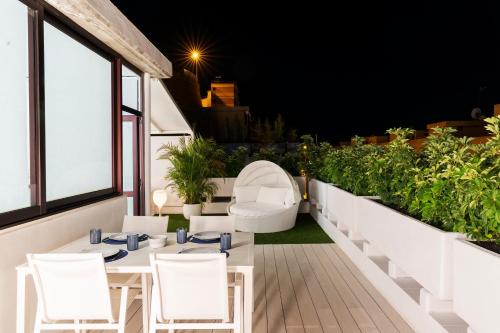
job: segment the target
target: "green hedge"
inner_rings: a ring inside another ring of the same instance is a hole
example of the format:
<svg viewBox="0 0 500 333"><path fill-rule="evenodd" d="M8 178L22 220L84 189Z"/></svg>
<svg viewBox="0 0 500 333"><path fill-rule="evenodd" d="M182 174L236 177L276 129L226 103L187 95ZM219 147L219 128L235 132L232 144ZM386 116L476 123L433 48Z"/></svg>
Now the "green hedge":
<svg viewBox="0 0 500 333"><path fill-rule="evenodd" d="M476 240L494 240L500 243L500 116L485 119L486 127L491 136L485 144L472 144L470 138L459 138L454 135L455 130L451 128L436 128L426 140L422 149L419 153L410 145L408 139L413 133L412 129L396 128L386 131L396 138L384 147L363 144L363 139L358 137L352 145L338 148L330 148L328 152L323 151L317 163L320 165L316 176L323 181L332 183L357 195L378 195L385 204L405 211L427 223L434 225L444 230L461 232ZM321 145L315 149L320 150Z"/></svg>

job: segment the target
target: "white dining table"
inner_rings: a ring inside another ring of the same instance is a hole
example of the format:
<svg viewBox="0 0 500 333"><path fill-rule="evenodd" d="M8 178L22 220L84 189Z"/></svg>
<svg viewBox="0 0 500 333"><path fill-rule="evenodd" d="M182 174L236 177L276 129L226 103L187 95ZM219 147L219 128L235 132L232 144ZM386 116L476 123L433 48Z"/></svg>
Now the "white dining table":
<svg viewBox="0 0 500 333"><path fill-rule="evenodd" d="M150 248L147 241L141 242L138 250L128 252L126 257L105 264L106 273L137 273L141 274L143 319L143 332L149 332L149 314L151 302L151 287L152 281L149 257L150 252L165 253L177 253L184 249L199 247L210 247L219 248L220 243L206 244L200 244L189 242L182 244L176 244L176 233L168 233L167 246L157 249ZM227 267L229 273L241 273L243 277L243 293L244 297L243 312L243 325L245 333L252 333L253 295L254 242L254 233L236 232L232 234L232 248L228 250ZM26 263L17 267L17 314L16 325L17 333L25 333L25 311L26 297L25 293L27 278L31 273L28 265ZM102 243L93 245L89 243L89 236L85 236L52 251L52 253L79 253L89 249L112 248L126 249L126 245L113 245ZM103 238L108 236L111 234L103 234Z"/></svg>

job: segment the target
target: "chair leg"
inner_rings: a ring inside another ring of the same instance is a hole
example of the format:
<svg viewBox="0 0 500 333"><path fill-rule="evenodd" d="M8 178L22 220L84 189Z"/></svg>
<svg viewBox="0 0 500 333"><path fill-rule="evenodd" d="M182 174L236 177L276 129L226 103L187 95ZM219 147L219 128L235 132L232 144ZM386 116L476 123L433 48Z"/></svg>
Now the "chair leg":
<svg viewBox="0 0 500 333"><path fill-rule="evenodd" d="M234 306L234 312L233 316L234 330L235 333L243 333L242 330L242 310L243 306L242 305L243 301L241 293L241 283L238 283L234 288L234 296L233 300Z"/></svg>
<svg viewBox="0 0 500 333"><path fill-rule="evenodd" d="M157 320L156 316L157 304L157 298L154 289L153 291L151 297L150 317L149 324L149 333L156 333L156 328ZM153 286L153 290L155 287L153 284Z"/></svg>
<svg viewBox="0 0 500 333"><path fill-rule="evenodd" d="M174 329L169 329L168 333L174 333ZM174 320L171 320L168 322L173 324L174 322Z"/></svg>
<svg viewBox="0 0 500 333"><path fill-rule="evenodd" d="M118 324L119 328L118 329L118 333L125 333L126 319L127 304L128 298L128 289L130 289L126 286L123 286L121 292L120 304L119 313Z"/></svg>
<svg viewBox="0 0 500 333"><path fill-rule="evenodd" d="M34 329L34 333L40 333L41 331L40 324L41 326L41 313L40 308L38 305L37 307L35 321Z"/></svg>
<svg viewBox="0 0 500 333"><path fill-rule="evenodd" d="M80 333L80 330L76 328L75 327L74 333ZM75 319L74 322L74 324L79 324L79 320Z"/></svg>

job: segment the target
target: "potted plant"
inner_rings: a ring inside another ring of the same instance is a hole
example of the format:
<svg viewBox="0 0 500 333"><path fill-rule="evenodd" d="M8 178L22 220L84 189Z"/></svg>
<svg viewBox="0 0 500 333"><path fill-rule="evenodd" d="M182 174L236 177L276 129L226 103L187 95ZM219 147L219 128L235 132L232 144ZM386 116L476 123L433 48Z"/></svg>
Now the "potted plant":
<svg viewBox="0 0 500 333"><path fill-rule="evenodd" d="M167 172L166 179L168 182L167 187L173 188L184 201L183 210L184 217L188 219L192 216L201 215L202 204L204 200L210 200L217 190L217 184L209 180L209 177L223 174L224 167L224 163L216 158L218 156L216 152L218 148L213 140L207 140L196 136L189 139L181 138L178 145L167 144L160 147L161 155L158 159L165 159L169 161L171 165Z"/></svg>

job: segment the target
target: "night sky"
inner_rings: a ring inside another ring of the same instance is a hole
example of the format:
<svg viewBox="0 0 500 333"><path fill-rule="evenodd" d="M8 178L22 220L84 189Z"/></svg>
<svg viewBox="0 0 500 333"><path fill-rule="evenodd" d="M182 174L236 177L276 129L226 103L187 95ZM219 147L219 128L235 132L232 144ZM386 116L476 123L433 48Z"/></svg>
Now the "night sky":
<svg viewBox="0 0 500 333"><path fill-rule="evenodd" d="M226 3L207 1L202 5L191 2L175 6L172 1L144 1L112 0L119 8L174 64L174 70L182 69L185 58L183 44L190 40L207 46L207 62L200 74L203 95L211 79L219 75L228 80L236 80L240 89L241 104L250 106L253 115L273 119L277 113L282 114L288 126L297 128L301 134L308 133L317 134L320 140L336 141L349 139L354 134L364 135L381 134L389 127L398 126L424 128L426 123L442 120L469 120L471 109L479 104L485 116L492 115L492 104L500 101L499 51L500 33L500 11L492 2L467 1L445 4L441 1L401 1L392 4L373 1L371 5L350 2L350 8L332 1L329 8L314 2L302 2L273 7L255 1Z"/></svg>

